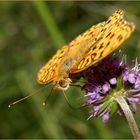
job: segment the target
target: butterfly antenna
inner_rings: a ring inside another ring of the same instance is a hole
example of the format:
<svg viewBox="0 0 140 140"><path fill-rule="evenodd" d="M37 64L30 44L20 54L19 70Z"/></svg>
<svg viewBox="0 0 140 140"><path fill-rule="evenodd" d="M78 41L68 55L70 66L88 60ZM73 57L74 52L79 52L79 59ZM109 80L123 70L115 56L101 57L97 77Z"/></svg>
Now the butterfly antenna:
<svg viewBox="0 0 140 140"><path fill-rule="evenodd" d="M31 94L24 97L16 101L15 101L7 106L9 107L9 108L22 101L30 97L31 97L36 94L40 91L44 89L44 87L45 89L47 85L37 90L36 92L32 93Z"/></svg>
<svg viewBox="0 0 140 140"><path fill-rule="evenodd" d="M53 87L52 87L50 92L46 99L43 103L43 106L46 106L47 104L47 102L50 97L51 96L54 89Z"/></svg>

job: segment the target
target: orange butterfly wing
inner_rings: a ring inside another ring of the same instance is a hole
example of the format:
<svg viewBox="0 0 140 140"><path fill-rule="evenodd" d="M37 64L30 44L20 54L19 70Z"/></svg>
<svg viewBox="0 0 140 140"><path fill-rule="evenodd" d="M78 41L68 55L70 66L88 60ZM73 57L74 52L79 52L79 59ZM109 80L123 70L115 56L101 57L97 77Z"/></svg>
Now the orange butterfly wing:
<svg viewBox="0 0 140 140"><path fill-rule="evenodd" d="M56 72L55 70L58 65L62 60L64 56L65 52L66 54L67 48L66 50L67 46L64 46L64 47L57 51L57 53L51 58L47 64L42 67L38 73L37 78L38 83L43 84L47 84L53 81L55 77Z"/></svg>
<svg viewBox="0 0 140 140"><path fill-rule="evenodd" d="M77 48L79 44L82 44L91 38L92 38L93 41L95 38L96 37L92 35L94 34L95 35L100 32L102 29L104 25L104 22L103 22L101 23L100 23L91 27L89 30L78 36L75 40L71 41L68 45L66 45L57 51L55 55L50 59L48 63L43 66L38 73L37 78L38 83L43 84L48 84L53 81L54 81L54 78L55 80L57 74L57 70L61 62L65 57L68 54L66 53L70 53L69 50L70 48L74 47L74 48L76 47Z"/></svg>
<svg viewBox="0 0 140 140"><path fill-rule="evenodd" d="M134 28L135 28L133 23L130 23L126 21L122 18L120 18L113 26L109 28L101 35L101 39L98 41L93 45L91 47L86 53L80 61L73 66L70 71L71 75L73 73L77 73L82 71L88 68L94 64L95 64L104 58L111 53L121 45L131 34L134 30Z"/></svg>
<svg viewBox="0 0 140 140"><path fill-rule="evenodd" d="M66 57L71 58L75 60L70 68L70 73L76 73L85 70L85 69L99 61L109 54L115 49L126 39L131 35L132 29L130 29L131 25L130 26L123 24L120 27L119 23L123 17L123 11L119 10L118 10L111 16L109 18L106 22L103 22L91 27L91 28L82 34L78 36L75 40L71 41L70 43L59 50L57 52L49 61L48 63L43 66L40 70L38 74L38 82L41 84L47 84L54 81L57 78L61 65ZM115 35L114 39L110 39L109 45L108 42L105 46L105 43L102 48L101 42L102 43L107 41L104 41L109 39L110 35L107 35L112 31ZM119 31L122 36L117 38L124 38L118 42L118 39L115 37L119 34L115 31ZM107 47L109 49L104 49ZM117 41L116 45L115 41ZM81 50L81 52L78 51ZM126 34L125 36L123 35Z"/></svg>

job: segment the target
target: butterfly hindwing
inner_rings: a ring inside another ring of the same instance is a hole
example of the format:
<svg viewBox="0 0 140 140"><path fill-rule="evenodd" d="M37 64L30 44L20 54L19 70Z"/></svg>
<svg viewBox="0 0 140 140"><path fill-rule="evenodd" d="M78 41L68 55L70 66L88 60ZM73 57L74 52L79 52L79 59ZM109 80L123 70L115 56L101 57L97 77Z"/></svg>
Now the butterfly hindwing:
<svg viewBox="0 0 140 140"><path fill-rule="evenodd" d="M82 71L93 65L98 62L104 58L116 49L130 36L134 29L134 27L133 23L126 22L123 18L120 18L112 27L102 34L102 38L92 46L91 47L85 54L81 60L71 69L70 73L77 73Z"/></svg>
<svg viewBox="0 0 140 140"><path fill-rule="evenodd" d="M43 66L39 71L37 79L40 84L47 84L51 82L55 83L62 76L65 80L64 74L68 74L66 75L77 73L83 71L101 60L112 52L120 46L131 34L134 29L134 27L132 23L126 22L123 18L123 12L122 10L118 10L111 15L106 22L102 22L98 24L93 26L88 30L74 39L74 40L57 51L55 55L48 61L48 63ZM66 62L70 62L71 60L71 64L67 70Z"/></svg>

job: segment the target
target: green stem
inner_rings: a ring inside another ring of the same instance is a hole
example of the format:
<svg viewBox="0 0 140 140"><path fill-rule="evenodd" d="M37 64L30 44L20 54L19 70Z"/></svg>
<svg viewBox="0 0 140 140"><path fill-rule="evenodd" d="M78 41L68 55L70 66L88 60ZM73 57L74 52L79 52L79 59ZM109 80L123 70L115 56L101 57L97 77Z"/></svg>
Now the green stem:
<svg viewBox="0 0 140 140"><path fill-rule="evenodd" d="M50 11L48 5L47 7L47 3L43 1L33 1L33 3L35 7L38 12L40 17L45 25L47 29L47 30L50 34L56 48L57 49L65 44L64 38L63 37L57 26L57 25L53 17L53 16Z"/></svg>
<svg viewBox="0 0 140 140"><path fill-rule="evenodd" d="M117 96L115 97L117 98L115 98L118 103L123 111L129 124L131 131L133 135L136 140L140 140L140 134L136 123L132 113L128 105L123 96L119 95Z"/></svg>

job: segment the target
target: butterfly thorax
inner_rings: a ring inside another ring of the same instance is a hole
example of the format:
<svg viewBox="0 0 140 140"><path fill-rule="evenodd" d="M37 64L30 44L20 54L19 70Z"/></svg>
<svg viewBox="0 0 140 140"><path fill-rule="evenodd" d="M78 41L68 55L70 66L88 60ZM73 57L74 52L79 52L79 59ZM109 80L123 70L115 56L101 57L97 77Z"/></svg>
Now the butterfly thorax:
<svg viewBox="0 0 140 140"><path fill-rule="evenodd" d="M74 47L69 47L70 44L68 44L68 47L66 53L65 51L65 56L57 68L56 73L57 71L56 76L56 77L53 83L54 83L55 87L63 90L66 90L69 86L72 81L69 77L70 69L71 71L72 67L76 64L76 62L80 61L81 58L83 53L88 49L84 47L84 46L78 49ZM84 43L83 45L85 45Z"/></svg>
<svg viewBox="0 0 140 140"><path fill-rule="evenodd" d="M63 60L59 66L56 71L57 71L56 76L56 78L54 80L53 84L54 84L56 88L64 90L68 89L69 86L72 81L69 77L69 71L73 64L74 59L68 58L64 59Z"/></svg>

